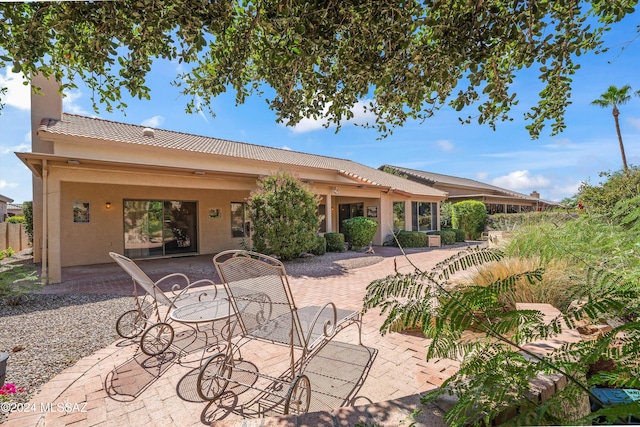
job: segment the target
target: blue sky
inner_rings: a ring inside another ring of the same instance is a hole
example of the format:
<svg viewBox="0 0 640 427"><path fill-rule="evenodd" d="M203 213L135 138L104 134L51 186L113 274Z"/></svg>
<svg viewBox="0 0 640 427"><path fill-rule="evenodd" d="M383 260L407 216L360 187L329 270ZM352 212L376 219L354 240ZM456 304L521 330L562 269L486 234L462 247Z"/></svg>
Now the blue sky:
<svg viewBox="0 0 640 427"><path fill-rule="evenodd" d="M127 100L129 106L125 113L120 112L95 114L91 107L90 92L83 88L66 94L64 111L106 119L316 154L349 159L376 168L385 163L473 179L528 194L536 189L544 199L557 201L576 193L581 181L598 182L600 171L617 170L622 167L613 118L610 111L591 105L610 85L631 85L633 91L640 90L640 40L636 28L640 23L640 11L627 17L605 36L608 53L591 54L578 58L581 68L575 76L570 106L566 114L567 129L556 137L549 136L551 130L547 126L538 140L532 140L525 128L524 114L533 104L541 87L534 70L527 70L517 77L513 86L521 102L513 112L514 121L499 123L496 130L475 124L460 125L458 113L447 107L425 122L409 122L385 139L378 140L376 131L345 124L336 135L334 128L324 129L318 121L306 120L294 128L275 123L276 114L268 109L264 98L251 97L243 105L235 107L235 93L228 93L214 100L212 105L217 117L204 114L188 114L183 111L188 99L179 95L177 89L169 85L179 70L178 63L156 62L147 84L152 88L151 101ZM0 69L0 85L9 85L7 104L0 114L0 193L20 203L31 199L31 174L13 153L17 151L30 151L30 130L29 95L17 76L6 69ZM621 108L620 122L628 164L640 165L640 97L634 97ZM476 110L472 107L463 117Z"/></svg>

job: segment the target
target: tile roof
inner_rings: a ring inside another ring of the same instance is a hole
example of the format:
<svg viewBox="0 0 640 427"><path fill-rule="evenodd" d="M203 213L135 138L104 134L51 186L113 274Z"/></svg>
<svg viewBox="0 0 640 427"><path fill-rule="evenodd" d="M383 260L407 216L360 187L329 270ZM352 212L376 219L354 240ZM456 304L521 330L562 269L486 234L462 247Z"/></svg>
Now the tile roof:
<svg viewBox="0 0 640 427"><path fill-rule="evenodd" d="M388 168L394 169L409 176L426 181L431 185L439 184L466 187L475 191L467 196L469 197L474 195L478 192L485 194L482 190L494 192L494 195L500 195L523 199L530 201L541 201L547 203L554 203L552 202L547 202L537 198L513 191L474 180L470 179L441 174L389 165L383 165L379 169Z"/></svg>
<svg viewBox="0 0 640 427"><path fill-rule="evenodd" d="M446 193L432 187L402 178L349 160L323 156L239 142L160 129L153 129L154 137L142 135L147 127L64 113L62 120L43 119L39 131L51 134L79 137L96 140L103 140L161 148L224 156L290 165L322 169L335 171L363 183L395 189L416 195L442 197L446 197Z"/></svg>

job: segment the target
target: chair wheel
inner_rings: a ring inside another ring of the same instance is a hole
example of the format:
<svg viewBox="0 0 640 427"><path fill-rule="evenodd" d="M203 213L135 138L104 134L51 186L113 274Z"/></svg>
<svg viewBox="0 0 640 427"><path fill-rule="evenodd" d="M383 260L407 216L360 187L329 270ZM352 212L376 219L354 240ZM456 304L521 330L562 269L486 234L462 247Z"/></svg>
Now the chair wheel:
<svg viewBox="0 0 640 427"><path fill-rule="evenodd" d="M172 344L174 336L174 331L171 325L164 323L157 323L148 328L142 335L140 343L141 348L144 354L151 356L155 356L160 354L167 350L170 345Z"/></svg>
<svg viewBox="0 0 640 427"><path fill-rule="evenodd" d="M232 372L232 366L226 363L226 355L223 353L219 353L210 357L200 370L197 381L197 392L201 399L208 401L214 400L223 394L229 382Z"/></svg>
<svg viewBox="0 0 640 427"><path fill-rule="evenodd" d="M119 336L123 338L130 339L134 338L141 334L144 330L146 322L146 316L138 310L134 309L135 310L130 310L122 314L118 319L116 323L116 330Z"/></svg>
<svg viewBox="0 0 640 427"><path fill-rule="evenodd" d="M306 375L299 375L290 386L286 399L284 413L286 415L290 413L299 414L307 413L310 405L310 397L311 393L310 382Z"/></svg>

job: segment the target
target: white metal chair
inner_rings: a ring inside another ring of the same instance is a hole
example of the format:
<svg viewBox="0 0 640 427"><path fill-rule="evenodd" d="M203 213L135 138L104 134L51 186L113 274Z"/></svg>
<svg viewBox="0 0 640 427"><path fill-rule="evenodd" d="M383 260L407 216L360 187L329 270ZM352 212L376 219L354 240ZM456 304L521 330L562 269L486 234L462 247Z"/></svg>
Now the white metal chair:
<svg viewBox="0 0 640 427"><path fill-rule="evenodd" d="M256 390L269 396L265 401L271 406L267 409L286 414L308 412L310 400L311 385L304 371L311 358L342 329L352 324L358 325L358 344L361 344L361 313L357 311L340 309L330 302L322 306L296 307L284 266L279 260L258 253L239 250L221 252L212 259L216 269L223 282L230 304L230 309L236 313L234 326L228 337L226 352L213 355L202 365L197 382L198 395L205 400L214 400L224 393L229 383ZM263 343L289 347L289 370L278 377L256 372L251 373L272 382L267 388L260 388L254 383L242 383L243 375L232 375L235 371L243 372L240 350L245 344L256 340Z"/></svg>

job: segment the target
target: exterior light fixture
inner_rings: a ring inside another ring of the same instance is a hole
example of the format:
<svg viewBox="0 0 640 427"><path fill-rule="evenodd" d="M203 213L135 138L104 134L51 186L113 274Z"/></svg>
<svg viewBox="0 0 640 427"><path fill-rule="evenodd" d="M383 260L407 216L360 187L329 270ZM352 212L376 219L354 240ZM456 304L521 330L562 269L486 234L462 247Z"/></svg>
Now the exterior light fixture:
<svg viewBox="0 0 640 427"><path fill-rule="evenodd" d="M193 172L193 174L198 175L205 175L205 172L200 170L197 170Z"/></svg>
<svg viewBox="0 0 640 427"><path fill-rule="evenodd" d="M333 193L337 195L339 194L339 191L337 187L334 187L333 189Z"/></svg>
<svg viewBox="0 0 640 427"><path fill-rule="evenodd" d="M80 161L71 159L67 161L67 164L72 165L79 165L80 163Z"/></svg>
<svg viewBox="0 0 640 427"><path fill-rule="evenodd" d="M105 205L106 209L111 209L111 202L109 202L107 201Z"/></svg>

